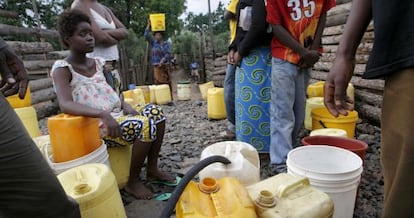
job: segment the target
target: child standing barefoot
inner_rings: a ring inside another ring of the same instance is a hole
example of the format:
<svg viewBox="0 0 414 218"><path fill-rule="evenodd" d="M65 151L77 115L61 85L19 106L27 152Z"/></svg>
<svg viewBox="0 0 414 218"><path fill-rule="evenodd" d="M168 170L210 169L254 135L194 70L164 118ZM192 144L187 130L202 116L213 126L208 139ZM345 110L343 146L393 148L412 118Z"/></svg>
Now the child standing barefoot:
<svg viewBox="0 0 414 218"><path fill-rule="evenodd" d="M158 157L162 143L165 130L165 117L160 107L151 104L133 107L120 99L118 95L107 82L103 74L104 60L99 58L88 58L85 54L93 51L95 42L89 17L78 10L69 10L61 14L58 21L58 28L62 42L70 49L70 55L64 59L56 61L52 68L51 75L62 112L74 115L99 118L102 137L106 142L108 146L133 146L129 179L125 188L127 192L139 199L149 199L153 197L153 193L142 183L139 177L145 160L147 157L147 179L155 179L173 183L175 178L169 174L159 171L158 166Z"/></svg>

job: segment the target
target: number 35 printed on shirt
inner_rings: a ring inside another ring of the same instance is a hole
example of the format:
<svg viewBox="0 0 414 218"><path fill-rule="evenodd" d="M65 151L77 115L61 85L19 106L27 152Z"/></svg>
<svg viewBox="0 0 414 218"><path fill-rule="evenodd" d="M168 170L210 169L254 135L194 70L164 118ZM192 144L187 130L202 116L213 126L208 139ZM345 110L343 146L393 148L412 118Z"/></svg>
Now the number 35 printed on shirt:
<svg viewBox="0 0 414 218"><path fill-rule="evenodd" d="M291 11L290 15L293 20L296 21L300 20L304 15L306 18L310 18L314 15L315 9L315 4L314 0L288 0L287 5L290 9L291 7Z"/></svg>

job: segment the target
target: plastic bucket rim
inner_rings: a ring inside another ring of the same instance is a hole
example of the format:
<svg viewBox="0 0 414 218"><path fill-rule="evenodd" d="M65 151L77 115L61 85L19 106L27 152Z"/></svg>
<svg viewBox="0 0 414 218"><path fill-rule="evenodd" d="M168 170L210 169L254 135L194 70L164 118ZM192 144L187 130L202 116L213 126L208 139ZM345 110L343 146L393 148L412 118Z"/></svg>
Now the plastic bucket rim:
<svg viewBox="0 0 414 218"><path fill-rule="evenodd" d="M340 115L337 117L333 117L333 115L331 115L326 107L323 107L319 108L315 108L311 110L311 117L315 119L320 118L318 119L323 119L329 121L335 120L335 123L345 123L354 122L358 120L358 113L356 110L348 111L348 116ZM327 113L329 117L323 116L317 113L320 111L324 112L328 112Z"/></svg>
<svg viewBox="0 0 414 218"><path fill-rule="evenodd" d="M346 137L341 137L322 135L315 135L313 136L306 136L301 139L301 143L304 145L326 145L324 144L320 144L321 142L317 143L319 144L315 144L309 143L310 144L305 144L306 139L321 138L333 139L345 141L349 141L354 143L362 145L364 147L358 148L347 149L345 150L356 151L366 151L368 148L368 144L360 140L355 139ZM326 144L327 145L331 146L336 147L336 145ZM345 149L346 148L340 147L337 148L341 148Z"/></svg>
<svg viewBox="0 0 414 218"><path fill-rule="evenodd" d="M312 173L323 174L332 175L332 172L323 172L310 169L306 169L292 161L292 157L295 152L299 152L304 149L321 149L319 148L326 149L336 150L338 151L347 153L347 155L352 156L358 163L354 165L360 166L355 169L342 172L338 173L336 173L337 175L351 173L357 171L361 168L362 168L362 161L360 157L356 154L350 151L345 149L327 145L314 145L312 146L306 146L298 147L290 151L287 156L287 162L288 162L293 166L301 170L303 170Z"/></svg>
<svg viewBox="0 0 414 218"><path fill-rule="evenodd" d="M347 182L355 180L361 177L363 170L362 166L361 168L360 168L356 171L350 174L328 174L314 173L298 169L297 170L295 166L292 166L292 164L288 163L287 169L291 172L296 175L308 177L310 179L318 181L332 184L339 183ZM322 178L323 175L323 180Z"/></svg>
<svg viewBox="0 0 414 218"><path fill-rule="evenodd" d="M96 154L100 154L106 151L106 144L104 140L100 140L102 141L102 144L96 149L90 153L81 157L68 161L56 163L50 158L53 158L53 155L49 155L48 152L48 148L50 145L50 143L48 143L44 146L44 150L47 162L52 166L52 165L56 166L72 164L73 163L80 162L83 160L87 159L87 158L96 156L98 157L100 156Z"/></svg>

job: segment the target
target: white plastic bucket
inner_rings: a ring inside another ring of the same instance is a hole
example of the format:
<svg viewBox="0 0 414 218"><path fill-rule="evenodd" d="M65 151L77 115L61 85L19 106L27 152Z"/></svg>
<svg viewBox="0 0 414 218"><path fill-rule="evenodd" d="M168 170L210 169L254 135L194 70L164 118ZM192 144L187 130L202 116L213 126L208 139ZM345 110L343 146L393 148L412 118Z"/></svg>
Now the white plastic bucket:
<svg viewBox="0 0 414 218"><path fill-rule="evenodd" d="M257 150L253 146L249 144L244 142L234 141L226 141L213 144L207 147L202 151L201 156L201 160L214 155L219 155L223 156L227 158L231 161L231 164L225 165L221 163L215 163L208 166L199 172L200 181L205 178L210 177L214 178L217 180L224 177L234 177L240 181L240 183L246 186L256 183L260 181L260 161Z"/></svg>
<svg viewBox="0 0 414 218"><path fill-rule="evenodd" d="M107 146L103 140L102 143L100 147L99 147L94 151L86 155L76 159L69 161L57 163L56 164L53 160L53 155L49 153L48 148L50 144L47 144L47 145L43 147L46 160L55 173L57 175L65 171L75 167L89 163L101 163L106 165L110 168L109 156L107 150Z"/></svg>
<svg viewBox="0 0 414 218"><path fill-rule="evenodd" d="M287 162L288 173L294 175L308 177L312 186L328 194L334 202L334 218L352 218L353 216L356 196L361 176L363 170L362 165L362 161L359 156L348 150L336 147L324 145L314 145L312 146L304 146L293 149L288 153Z"/></svg>

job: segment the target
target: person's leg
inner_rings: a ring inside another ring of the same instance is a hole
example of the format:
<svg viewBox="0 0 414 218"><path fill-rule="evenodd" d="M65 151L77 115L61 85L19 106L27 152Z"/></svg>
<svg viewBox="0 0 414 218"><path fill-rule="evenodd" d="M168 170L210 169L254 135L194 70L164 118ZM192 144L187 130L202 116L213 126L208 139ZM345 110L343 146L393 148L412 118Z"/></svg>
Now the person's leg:
<svg viewBox="0 0 414 218"><path fill-rule="evenodd" d="M0 217L41 217L50 218L54 217L71 218L76 218L80 217L80 212L78 204L72 199L68 198L52 170L45 160L35 144L28 134L21 122L1 93L0 96L0 160Z"/></svg>
<svg viewBox="0 0 414 218"><path fill-rule="evenodd" d="M280 59L274 58L272 60L272 80L271 103L271 129L270 156L271 164L276 165L281 165L283 169L280 170L286 171L285 166L287 154L292 148L292 135L294 127L295 115L293 110L295 98L297 70L295 65L289 63Z"/></svg>
<svg viewBox="0 0 414 218"><path fill-rule="evenodd" d="M224 95L227 119L229 123L228 126L228 130L234 133L235 131L235 80L236 66L232 64L227 64L227 66L224 83Z"/></svg>
<svg viewBox="0 0 414 218"><path fill-rule="evenodd" d="M410 68L393 74L386 78L383 99L381 125L382 129L381 134L381 161L384 179L384 207L382 217L386 218L397 217L412 217L413 213L412 209L412 205L414 201L414 176L413 172L414 164L414 136L412 132L414 128L414 116L411 115L414 107L414 88L413 84L414 78L414 68Z"/></svg>
<svg viewBox="0 0 414 218"><path fill-rule="evenodd" d="M141 115L134 116L122 116L117 118L117 121L120 125L122 132L122 137L114 138L109 136L103 137L108 146L131 146L132 143L132 150L130 170L129 179L124 189L138 199L149 199L153 197L153 193L141 182L140 176L142 167L147 156L156 137L156 126L153 120Z"/></svg>
<svg viewBox="0 0 414 218"><path fill-rule="evenodd" d="M136 140L133 145L132 151L130 171L129 178L127 184L124 189L138 199L149 199L153 197L153 193L143 184L140 178L140 174L145 160L150 149L152 144L151 142L143 142L139 140Z"/></svg>
<svg viewBox="0 0 414 218"><path fill-rule="evenodd" d="M150 120L154 122L154 125L156 125L156 129L155 136L148 154L147 165L147 179L150 180L154 179L166 181L172 181L176 178L167 173L161 172L158 168L158 162L159 154L163 141L165 130L165 117L162 108L159 106L151 104L144 105L146 106L136 108L141 114L141 115L146 117Z"/></svg>
<svg viewBox="0 0 414 218"><path fill-rule="evenodd" d="M306 99L306 92L308 85L310 77L310 73L311 69L309 68L307 69L303 69L297 74L295 86L295 101L293 109L295 116L295 122L293 131L292 136L292 146L293 146L297 145L300 140L298 138L301 130L302 130L305 117Z"/></svg>
<svg viewBox="0 0 414 218"><path fill-rule="evenodd" d="M153 179L165 181L169 181L174 182L175 178L171 174L160 171L158 167L158 162L159 154L162 144L165 131L165 121L163 121L157 124L157 138L153 143L152 141L152 145L148 154L147 167L147 180L153 180Z"/></svg>

